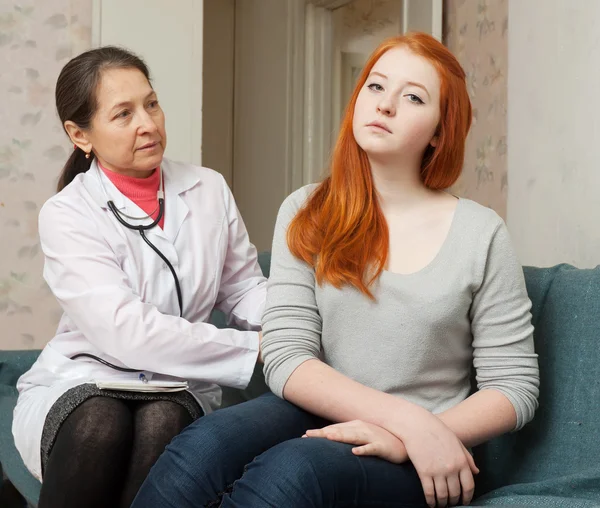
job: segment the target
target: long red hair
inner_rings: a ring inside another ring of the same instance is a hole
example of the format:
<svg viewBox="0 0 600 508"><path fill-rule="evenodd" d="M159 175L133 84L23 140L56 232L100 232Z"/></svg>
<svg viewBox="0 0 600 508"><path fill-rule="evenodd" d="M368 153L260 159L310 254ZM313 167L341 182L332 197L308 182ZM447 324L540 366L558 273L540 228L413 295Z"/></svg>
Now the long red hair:
<svg viewBox="0 0 600 508"><path fill-rule="evenodd" d="M472 112L465 79L465 73L458 61L444 45L428 34L416 32L387 39L371 55L361 73L345 113L331 159L330 174L318 187L290 224L287 235L288 246L293 254L315 268L317 282L321 284L326 282L338 288L350 284L373 299L369 288L386 266L389 248L389 234L387 224L381 210L366 153L358 145L353 134L353 117L357 98L373 66L386 51L399 46L405 46L415 54L425 58L436 68L440 79L440 122L436 133L437 139L436 147L429 146L424 154L421 167L421 177L425 186L432 189L446 189L456 182L462 170L466 137L471 126Z"/></svg>

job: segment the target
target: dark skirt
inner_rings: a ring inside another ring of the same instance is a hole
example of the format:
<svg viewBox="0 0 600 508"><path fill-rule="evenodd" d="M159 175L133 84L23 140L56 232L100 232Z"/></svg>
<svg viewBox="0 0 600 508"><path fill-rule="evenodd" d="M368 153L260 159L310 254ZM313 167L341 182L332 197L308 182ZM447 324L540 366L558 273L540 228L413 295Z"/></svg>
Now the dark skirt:
<svg viewBox="0 0 600 508"><path fill-rule="evenodd" d="M131 401L169 401L182 405L188 412L194 421L205 414L197 401L190 392L186 391L159 393L146 393L112 390L101 390L94 384L82 384L68 390L54 403L47 415L41 437L41 464L43 472L60 428L69 415L81 404L90 398L99 396Z"/></svg>

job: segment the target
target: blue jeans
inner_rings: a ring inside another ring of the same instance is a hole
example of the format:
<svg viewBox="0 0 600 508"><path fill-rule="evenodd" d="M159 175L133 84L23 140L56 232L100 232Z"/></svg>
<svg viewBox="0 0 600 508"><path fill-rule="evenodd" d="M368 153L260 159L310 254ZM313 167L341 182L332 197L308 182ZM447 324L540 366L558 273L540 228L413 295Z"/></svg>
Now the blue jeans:
<svg viewBox="0 0 600 508"><path fill-rule="evenodd" d="M411 462L398 465L373 457L359 457L352 454L352 446L317 438L300 438L307 429L324 427L329 423L269 393L256 399L212 413L195 421L171 442L153 467L133 503L131 508L190 508L195 507L248 508L348 508L352 507L421 508L426 506L420 480Z"/></svg>

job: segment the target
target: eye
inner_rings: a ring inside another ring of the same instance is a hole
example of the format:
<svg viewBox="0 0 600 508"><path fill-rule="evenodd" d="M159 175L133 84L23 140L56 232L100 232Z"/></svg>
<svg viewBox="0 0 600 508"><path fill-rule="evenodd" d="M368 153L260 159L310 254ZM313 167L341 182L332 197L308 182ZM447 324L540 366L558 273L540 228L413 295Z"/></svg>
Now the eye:
<svg viewBox="0 0 600 508"><path fill-rule="evenodd" d="M123 119L128 117L130 114L131 113L127 110L123 110L125 111L120 112L115 118Z"/></svg>
<svg viewBox="0 0 600 508"><path fill-rule="evenodd" d="M152 109L158 107L158 100L153 100L149 102L148 107Z"/></svg>
<svg viewBox="0 0 600 508"><path fill-rule="evenodd" d="M368 88L374 91L382 91L384 90L382 86L376 83L371 83L373 84L368 85Z"/></svg>
<svg viewBox="0 0 600 508"><path fill-rule="evenodd" d="M415 104L424 104L424 103L417 95L413 94L407 94L406 97L408 97L410 102L414 103Z"/></svg>

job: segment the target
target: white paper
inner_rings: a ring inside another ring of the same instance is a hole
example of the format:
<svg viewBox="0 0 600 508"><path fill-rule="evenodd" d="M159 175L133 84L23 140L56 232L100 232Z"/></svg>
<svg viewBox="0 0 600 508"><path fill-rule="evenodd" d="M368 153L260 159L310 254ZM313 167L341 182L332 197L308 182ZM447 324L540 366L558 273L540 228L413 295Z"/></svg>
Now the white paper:
<svg viewBox="0 0 600 508"><path fill-rule="evenodd" d="M185 390L189 387L187 381L180 382L176 381L152 381L144 382L140 380L116 380L95 380L95 383L98 388L102 390L113 390L139 392L152 392L156 393L163 392L176 392Z"/></svg>

